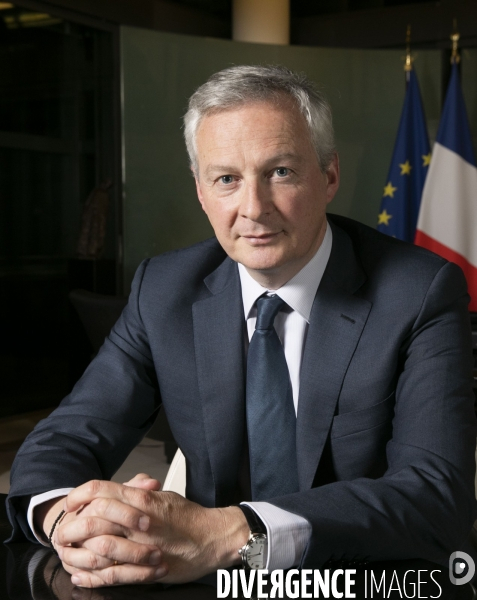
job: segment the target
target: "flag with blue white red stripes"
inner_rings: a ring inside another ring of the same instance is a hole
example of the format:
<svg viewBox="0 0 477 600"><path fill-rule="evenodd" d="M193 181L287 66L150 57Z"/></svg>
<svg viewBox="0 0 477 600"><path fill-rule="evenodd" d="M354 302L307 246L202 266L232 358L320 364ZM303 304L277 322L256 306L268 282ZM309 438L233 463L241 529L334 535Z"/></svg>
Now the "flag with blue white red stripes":
<svg viewBox="0 0 477 600"><path fill-rule="evenodd" d="M415 243L428 249L459 265L466 275L471 301L469 307L471 311L477 311L477 165L473 149L471 133L458 71L458 65L454 63L436 140L433 150L432 160L423 193Z"/></svg>
<svg viewBox="0 0 477 600"><path fill-rule="evenodd" d="M417 78L413 70L407 72L408 81L404 104L390 168L383 194L378 219L377 230L405 241L414 242L416 226L424 184L431 158L429 141L422 103Z"/></svg>

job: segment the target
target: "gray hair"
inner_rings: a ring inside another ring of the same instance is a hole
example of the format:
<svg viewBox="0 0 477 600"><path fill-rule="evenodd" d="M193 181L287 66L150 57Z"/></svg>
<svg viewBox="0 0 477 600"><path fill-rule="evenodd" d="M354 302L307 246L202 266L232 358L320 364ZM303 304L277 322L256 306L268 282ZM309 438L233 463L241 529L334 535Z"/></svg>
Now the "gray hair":
<svg viewBox="0 0 477 600"><path fill-rule="evenodd" d="M321 170L325 172L328 168L335 153L334 133L330 106L321 93L303 73L295 73L282 66L235 66L223 70L211 76L206 83L200 86L190 98L188 110L184 117L184 136L192 169L198 173L196 139L198 127L205 116L243 105L249 102L269 102L280 103L285 95L294 102L306 120L311 140L317 155Z"/></svg>

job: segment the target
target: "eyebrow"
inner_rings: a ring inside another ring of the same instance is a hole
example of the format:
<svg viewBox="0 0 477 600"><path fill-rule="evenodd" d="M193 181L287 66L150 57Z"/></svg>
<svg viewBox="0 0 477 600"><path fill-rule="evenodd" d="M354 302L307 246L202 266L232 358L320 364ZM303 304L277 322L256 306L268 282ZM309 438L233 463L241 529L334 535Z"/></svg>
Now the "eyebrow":
<svg viewBox="0 0 477 600"><path fill-rule="evenodd" d="M205 173L205 175L208 175L214 172L220 172L227 173L231 172L235 170L234 167L225 165L210 165L206 168Z"/></svg>
<svg viewBox="0 0 477 600"><path fill-rule="evenodd" d="M206 169L204 174L207 176L215 172L219 172L227 174L232 172L236 170L236 168L230 165L209 165ZM294 153L283 153L271 157L271 158L265 161L265 165L270 164L278 163L284 160L299 160L299 156Z"/></svg>

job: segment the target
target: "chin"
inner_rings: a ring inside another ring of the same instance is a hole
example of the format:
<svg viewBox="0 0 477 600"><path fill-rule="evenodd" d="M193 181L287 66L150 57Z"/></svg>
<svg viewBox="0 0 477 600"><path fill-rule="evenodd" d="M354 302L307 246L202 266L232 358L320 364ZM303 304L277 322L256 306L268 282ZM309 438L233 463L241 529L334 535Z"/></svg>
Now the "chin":
<svg viewBox="0 0 477 600"><path fill-rule="evenodd" d="M234 260L242 264L248 269L265 273L281 267L287 262L287 253L280 248L270 246L266 247L256 248L252 249L248 248L244 251L241 247L239 251L227 253Z"/></svg>
<svg viewBox="0 0 477 600"><path fill-rule="evenodd" d="M243 259L238 259L238 262L241 262L246 268L251 270L265 273L269 272L273 272L277 268L281 267L284 261L277 258L257 259L258 258L253 259L245 257L240 257Z"/></svg>

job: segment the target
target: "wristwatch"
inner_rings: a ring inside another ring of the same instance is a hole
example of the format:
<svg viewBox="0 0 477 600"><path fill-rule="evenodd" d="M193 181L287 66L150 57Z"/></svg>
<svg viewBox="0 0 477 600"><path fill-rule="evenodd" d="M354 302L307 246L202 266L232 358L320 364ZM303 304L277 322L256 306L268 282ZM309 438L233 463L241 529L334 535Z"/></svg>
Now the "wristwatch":
<svg viewBox="0 0 477 600"><path fill-rule="evenodd" d="M268 542L265 525L254 511L249 507L245 505L238 505L246 517L250 530L250 536L246 544L238 550L242 560L242 565L244 569L254 570L261 569L265 569L267 561L268 549Z"/></svg>

